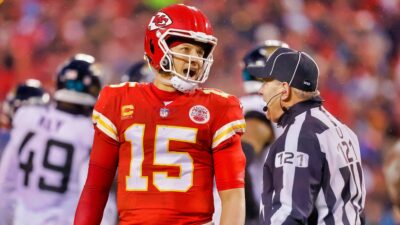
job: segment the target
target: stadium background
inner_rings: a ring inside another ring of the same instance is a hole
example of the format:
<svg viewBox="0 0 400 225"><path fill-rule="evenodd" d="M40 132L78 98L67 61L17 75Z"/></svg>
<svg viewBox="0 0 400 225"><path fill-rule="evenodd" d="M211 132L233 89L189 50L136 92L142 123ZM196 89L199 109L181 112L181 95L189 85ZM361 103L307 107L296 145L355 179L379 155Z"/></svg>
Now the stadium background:
<svg viewBox="0 0 400 225"><path fill-rule="evenodd" d="M59 64L74 53L81 52L94 55L105 69L108 83L119 82L121 76L132 63L143 58L143 45L144 31L151 16L159 7L175 2L181 2L201 8L210 19L214 27L215 35L219 40L215 55L215 62L211 71L207 86L215 87L239 96L243 94L240 62L246 51L266 39L279 39L285 41L293 48L306 51L316 58L321 72L319 86L327 108L335 115L350 126L359 136L367 184L366 216L369 222L374 225L381 219L389 204L381 168L384 155L400 136L400 63L399 53L400 33L400 2L396 0L224 0L173 1L152 0L146 1L128 0L0 0L0 101L4 99L7 92L17 83L28 78L35 78L41 80L47 89L52 92L56 69Z"/></svg>

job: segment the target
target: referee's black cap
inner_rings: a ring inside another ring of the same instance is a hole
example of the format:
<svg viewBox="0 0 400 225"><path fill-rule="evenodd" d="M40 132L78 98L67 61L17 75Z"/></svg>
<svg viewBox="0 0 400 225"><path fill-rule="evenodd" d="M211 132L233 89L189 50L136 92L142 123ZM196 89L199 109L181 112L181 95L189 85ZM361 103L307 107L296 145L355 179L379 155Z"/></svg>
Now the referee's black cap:
<svg viewBox="0 0 400 225"><path fill-rule="evenodd" d="M312 92L317 90L318 82L319 70L317 65L314 59L306 53L288 48L281 47L276 50L263 64L253 65L248 66L247 69L252 76L264 79L275 79L280 81L289 83L290 86L307 92Z"/></svg>

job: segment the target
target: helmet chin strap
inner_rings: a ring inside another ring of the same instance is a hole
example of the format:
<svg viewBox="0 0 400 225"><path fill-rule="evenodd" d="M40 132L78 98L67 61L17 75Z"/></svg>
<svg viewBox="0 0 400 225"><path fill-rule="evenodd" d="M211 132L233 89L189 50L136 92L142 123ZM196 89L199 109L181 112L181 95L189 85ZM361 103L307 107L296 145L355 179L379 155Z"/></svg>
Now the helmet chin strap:
<svg viewBox="0 0 400 225"><path fill-rule="evenodd" d="M170 79L167 79L163 77L160 76L158 79L159 79L159 81L167 85L171 85L177 90L184 93L188 93L192 91L198 87L199 86L195 83L189 82L182 79L175 75Z"/></svg>
<svg viewBox="0 0 400 225"><path fill-rule="evenodd" d="M182 79L177 76L173 76L170 81L171 82L173 87L179 91L184 93L188 93L192 91L198 87L198 84L186 81Z"/></svg>

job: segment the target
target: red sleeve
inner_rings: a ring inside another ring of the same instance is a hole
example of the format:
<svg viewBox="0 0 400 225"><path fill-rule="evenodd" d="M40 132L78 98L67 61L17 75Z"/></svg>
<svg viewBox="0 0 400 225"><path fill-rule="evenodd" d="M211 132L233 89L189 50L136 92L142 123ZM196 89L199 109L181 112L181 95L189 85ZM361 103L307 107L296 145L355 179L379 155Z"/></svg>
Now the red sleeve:
<svg viewBox="0 0 400 225"><path fill-rule="evenodd" d="M92 118L93 122L98 129L107 136L118 142L119 141L118 132L118 120L121 116L120 107L121 96L122 92L121 93L123 87L117 87L106 86L102 90L96 103L94 108Z"/></svg>
<svg viewBox="0 0 400 225"><path fill-rule="evenodd" d="M217 101L216 107L214 110L215 118L211 125L211 131L213 135L212 143L212 147L213 151L217 150L221 144L227 141L236 135L242 135L245 131L246 126L245 121L243 117L243 112L242 107L238 99L234 96L230 96L223 98L216 96L216 103Z"/></svg>
<svg viewBox="0 0 400 225"><path fill-rule="evenodd" d="M118 156L119 143L110 138L96 128L95 131L94 141L90 158L88 176L79 201L75 216L74 225L97 225L101 223L103 213L108 197L110 188L113 182L114 176L116 172Z"/></svg>
<svg viewBox="0 0 400 225"><path fill-rule="evenodd" d="M242 150L241 143L240 135L237 134L232 137L226 141L220 144L213 152L214 167L215 171L216 184L219 191L230 189L239 188L244 188L244 181L245 167L246 161L245 156Z"/></svg>

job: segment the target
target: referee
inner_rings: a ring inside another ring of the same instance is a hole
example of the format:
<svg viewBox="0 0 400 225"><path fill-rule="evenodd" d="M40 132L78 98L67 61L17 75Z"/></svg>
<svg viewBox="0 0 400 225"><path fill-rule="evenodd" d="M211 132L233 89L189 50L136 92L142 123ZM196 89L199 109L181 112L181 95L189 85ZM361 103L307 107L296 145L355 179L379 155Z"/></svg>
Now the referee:
<svg viewBox="0 0 400 225"><path fill-rule="evenodd" d="M349 225L365 224L363 214L366 194L365 190L358 139L352 130L332 116L322 105L322 100L317 89L319 72L318 66L312 58L306 53L287 48L278 48L264 64L248 67L249 73L254 76L265 80L260 90L266 104L264 108L267 118L284 128L284 132L272 145L265 162L263 174L263 187L261 216L264 224L279 225L305 224L310 225L334 225L338 224Z"/></svg>

